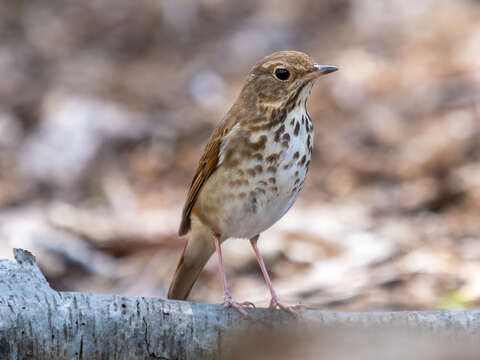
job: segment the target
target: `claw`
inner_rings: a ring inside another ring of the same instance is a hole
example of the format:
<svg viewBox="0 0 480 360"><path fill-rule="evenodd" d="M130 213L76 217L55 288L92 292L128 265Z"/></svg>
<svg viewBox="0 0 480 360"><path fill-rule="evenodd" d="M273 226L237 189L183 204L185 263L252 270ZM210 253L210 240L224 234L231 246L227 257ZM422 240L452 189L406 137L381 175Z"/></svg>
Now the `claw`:
<svg viewBox="0 0 480 360"><path fill-rule="evenodd" d="M256 308L255 304L253 302L247 301L243 301L245 302L241 302L240 305L245 307L249 307Z"/></svg>
<svg viewBox="0 0 480 360"><path fill-rule="evenodd" d="M223 303L224 309L233 308L234 308L246 318L250 318L249 317L247 313L243 308L243 307L247 307L251 306L255 307L255 305L251 302L246 301L244 302L239 303L235 301L230 297L225 297Z"/></svg>
<svg viewBox="0 0 480 360"><path fill-rule="evenodd" d="M311 308L305 305L301 304L300 304L289 306L285 305L280 302L278 298L272 297L271 301L270 302L269 308L275 309L277 308L288 312L297 317L298 317L298 313L294 310L303 309L307 309Z"/></svg>

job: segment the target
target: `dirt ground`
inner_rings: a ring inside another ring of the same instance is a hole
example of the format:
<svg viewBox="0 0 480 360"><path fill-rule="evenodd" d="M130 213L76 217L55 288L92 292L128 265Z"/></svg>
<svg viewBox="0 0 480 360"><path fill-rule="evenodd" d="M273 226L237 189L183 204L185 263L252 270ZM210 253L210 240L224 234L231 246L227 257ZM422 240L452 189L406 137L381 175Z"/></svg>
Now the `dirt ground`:
<svg viewBox="0 0 480 360"><path fill-rule="evenodd" d="M294 49L308 52L317 62L339 66L339 71L317 82L307 103L316 131L313 159L304 189L291 211L261 237L260 247L280 296L288 303L300 302L321 308L352 310L475 308L480 304L480 1L421 0L413 3L397 0L378 1L328 0L322 1L118 0L113 3L105 0L20 0L3 2L0 12L0 220L0 258L12 258L12 247L32 250L52 286L57 289L163 297L186 239L176 235L185 196L199 157L210 132L232 104L251 66L265 55L278 50ZM225 264L234 299L266 305L270 298L248 241L233 239L225 242ZM192 293L193 301L220 302L221 288L216 259L211 258Z"/></svg>

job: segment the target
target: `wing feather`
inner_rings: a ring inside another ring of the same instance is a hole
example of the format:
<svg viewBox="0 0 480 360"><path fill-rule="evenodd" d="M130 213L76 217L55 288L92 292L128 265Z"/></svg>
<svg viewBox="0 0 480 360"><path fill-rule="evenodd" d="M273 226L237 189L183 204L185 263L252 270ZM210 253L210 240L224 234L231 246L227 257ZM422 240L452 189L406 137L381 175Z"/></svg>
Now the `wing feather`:
<svg viewBox="0 0 480 360"><path fill-rule="evenodd" d="M182 215L182 220L178 232L180 236L185 235L190 229L191 224L190 215L193 207L200 191L203 185L220 164L219 161L221 154L222 142L235 124L235 118L227 117L215 130L211 136L205 147L204 152L201 158L188 192Z"/></svg>

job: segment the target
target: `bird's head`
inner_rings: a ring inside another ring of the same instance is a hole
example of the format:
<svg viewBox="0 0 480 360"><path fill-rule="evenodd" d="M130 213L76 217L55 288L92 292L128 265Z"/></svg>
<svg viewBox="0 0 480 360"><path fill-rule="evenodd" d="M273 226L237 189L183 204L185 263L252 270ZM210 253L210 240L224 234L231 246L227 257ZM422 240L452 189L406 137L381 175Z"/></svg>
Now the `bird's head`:
<svg viewBox="0 0 480 360"><path fill-rule="evenodd" d="M317 65L307 54L297 51L282 51L271 54L263 59L253 67L249 74L246 85L243 90L248 97L255 96L262 102L266 104L278 105L290 99L300 93L303 89L307 89L307 95L314 81L319 77L337 70L336 66L324 65Z"/></svg>

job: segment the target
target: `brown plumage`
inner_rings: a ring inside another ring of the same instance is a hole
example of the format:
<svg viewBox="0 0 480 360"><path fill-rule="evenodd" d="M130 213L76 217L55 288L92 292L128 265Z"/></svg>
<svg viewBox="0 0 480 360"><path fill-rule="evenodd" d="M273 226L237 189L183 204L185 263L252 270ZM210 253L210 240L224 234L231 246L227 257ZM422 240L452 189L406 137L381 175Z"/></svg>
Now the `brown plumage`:
<svg viewBox="0 0 480 360"><path fill-rule="evenodd" d="M190 229L191 224L190 217L191 212L197 196L203 184L209 177L216 167L218 162L218 156L221 142L223 137L231 128L235 122L235 117L227 117L215 130L211 136L206 146L203 154L201 158L191 185L188 192L182 215L182 219L178 233L181 236L186 234Z"/></svg>
<svg viewBox="0 0 480 360"><path fill-rule="evenodd" d="M221 242L231 237L249 238L272 296L271 306L289 309L280 303L271 283L256 244L260 233L267 229L286 213L294 202L303 183L309 165L313 138L313 127L306 111L305 104L314 80L321 75L335 71L336 67L316 65L304 52L284 51L269 55L253 67L237 100L225 117L215 130L208 141L187 195L178 235L183 235L190 231L191 235L181 257L169 289L168 298L173 299L186 299L204 265L216 248L219 258L219 268L223 282L225 307L236 307L241 313L246 314L239 303L233 302L227 287L221 255Z"/></svg>

